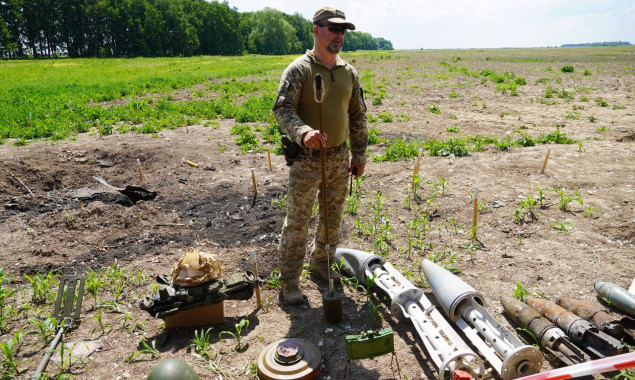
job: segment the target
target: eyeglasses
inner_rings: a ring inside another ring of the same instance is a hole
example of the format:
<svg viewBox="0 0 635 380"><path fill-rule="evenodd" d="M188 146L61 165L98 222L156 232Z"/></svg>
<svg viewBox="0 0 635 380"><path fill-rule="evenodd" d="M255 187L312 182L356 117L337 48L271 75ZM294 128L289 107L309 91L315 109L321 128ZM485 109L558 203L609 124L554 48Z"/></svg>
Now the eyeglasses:
<svg viewBox="0 0 635 380"><path fill-rule="evenodd" d="M342 34L342 35L346 33L347 29L345 26L336 24L318 24L318 26L323 27L328 27L329 31L333 33L334 34Z"/></svg>

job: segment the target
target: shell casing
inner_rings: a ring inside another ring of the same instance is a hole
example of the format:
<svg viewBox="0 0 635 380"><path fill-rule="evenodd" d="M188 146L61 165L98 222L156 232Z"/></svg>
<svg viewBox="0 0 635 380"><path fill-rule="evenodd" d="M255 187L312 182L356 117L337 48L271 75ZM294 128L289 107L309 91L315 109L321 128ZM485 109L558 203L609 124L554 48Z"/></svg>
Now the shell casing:
<svg viewBox="0 0 635 380"><path fill-rule="evenodd" d="M565 331L574 343L585 349L593 356L599 358L616 355L625 352L629 352L627 346L618 340L598 330L594 325L582 318L548 300L531 297L527 297L526 303L537 310L544 316Z"/></svg>
<svg viewBox="0 0 635 380"><path fill-rule="evenodd" d="M622 339L624 335L624 329L622 325L606 311L602 309L596 309L591 305L582 301L567 297L560 297L556 297L556 304L589 321L599 329L617 339Z"/></svg>

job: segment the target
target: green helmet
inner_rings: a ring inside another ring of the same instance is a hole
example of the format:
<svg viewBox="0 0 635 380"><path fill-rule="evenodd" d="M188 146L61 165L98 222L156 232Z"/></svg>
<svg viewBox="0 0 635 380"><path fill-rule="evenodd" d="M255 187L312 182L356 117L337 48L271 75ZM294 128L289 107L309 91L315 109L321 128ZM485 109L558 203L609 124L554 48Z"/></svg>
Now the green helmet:
<svg viewBox="0 0 635 380"><path fill-rule="evenodd" d="M147 380L201 380L197 374L192 368L191 366L184 361L172 358L170 359L165 359L156 364L148 376Z"/></svg>

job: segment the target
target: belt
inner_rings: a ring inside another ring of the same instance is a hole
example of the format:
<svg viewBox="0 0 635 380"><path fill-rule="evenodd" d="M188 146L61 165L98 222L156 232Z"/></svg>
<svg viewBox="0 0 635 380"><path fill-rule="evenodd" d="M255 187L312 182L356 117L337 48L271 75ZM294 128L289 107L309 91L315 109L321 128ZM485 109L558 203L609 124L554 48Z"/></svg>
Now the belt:
<svg viewBox="0 0 635 380"><path fill-rule="evenodd" d="M306 156L313 157L320 157L320 155L321 149L315 149L301 148L300 152L304 155ZM337 153L346 147L346 142L343 143L335 147L325 149L326 157L331 156Z"/></svg>

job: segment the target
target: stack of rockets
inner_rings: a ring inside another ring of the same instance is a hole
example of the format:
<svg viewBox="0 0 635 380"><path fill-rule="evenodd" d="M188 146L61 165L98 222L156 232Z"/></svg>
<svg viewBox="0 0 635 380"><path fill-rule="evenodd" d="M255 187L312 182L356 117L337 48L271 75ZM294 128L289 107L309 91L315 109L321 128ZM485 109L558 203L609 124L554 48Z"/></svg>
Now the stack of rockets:
<svg viewBox="0 0 635 380"><path fill-rule="evenodd" d="M423 260L422 269L439 304L447 316L472 343L504 380L523 378L527 380L561 379L619 370L635 366L635 352L630 353L626 343L633 345L634 341L628 330L635 327L635 320L629 317L615 319L607 312L572 298L557 297L555 303L543 298L527 297L523 302L509 296L501 296L501 302L506 314L521 330L530 332L543 349L569 367L540 373L544 356L538 347L524 344L490 315L486 309L483 296L460 278L429 260ZM484 374L481 358L473 352L447 323L421 290L417 288L381 257L364 251L340 248L336 253L336 260L342 261L347 272L365 282L367 277L374 278L374 284L386 292L392 300L391 311L396 315L409 320L414 324L431 358L439 370L439 379L447 378L448 373L454 379L482 378ZM610 282L599 282L594 285L597 293L612 306L635 318L635 295Z"/></svg>

